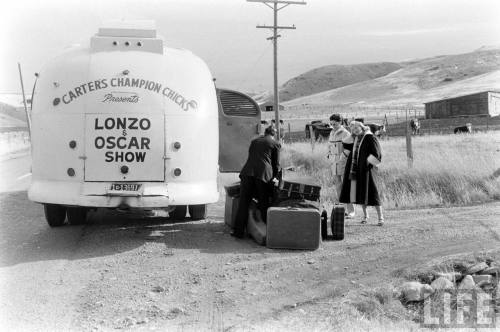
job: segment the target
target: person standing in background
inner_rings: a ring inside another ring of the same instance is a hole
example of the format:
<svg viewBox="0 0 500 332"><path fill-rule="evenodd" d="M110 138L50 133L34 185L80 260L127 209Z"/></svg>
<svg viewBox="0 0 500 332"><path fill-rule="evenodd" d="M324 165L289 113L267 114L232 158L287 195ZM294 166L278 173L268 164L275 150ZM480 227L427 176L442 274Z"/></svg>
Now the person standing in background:
<svg viewBox="0 0 500 332"><path fill-rule="evenodd" d="M378 226L384 225L384 219L380 196L379 195L376 182L377 165L381 162L382 156L380 145L377 138L371 133L369 127L358 121L352 121L350 124L351 131L354 137L354 141L351 154L347 161L340 198L340 202L359 204L362 206L363 214L362 225L368 222L368 218L367 206L374 206L378 215Z"/></svg>
<svg viewBox="0 0 500 332"><path fill-rule="evenodd" d="M342 126L342 117L338 114L332 114L330 117L330 123L332 127L329 138L329 144L327 157L332 163L332 175L337 195L334 201L339 202L345 168L349 151L344 150L342 143L343 140L351 135L347 129ZM352 218L355 216L355 212L353 204L349 203L346 206L346 218Z"/></svg>

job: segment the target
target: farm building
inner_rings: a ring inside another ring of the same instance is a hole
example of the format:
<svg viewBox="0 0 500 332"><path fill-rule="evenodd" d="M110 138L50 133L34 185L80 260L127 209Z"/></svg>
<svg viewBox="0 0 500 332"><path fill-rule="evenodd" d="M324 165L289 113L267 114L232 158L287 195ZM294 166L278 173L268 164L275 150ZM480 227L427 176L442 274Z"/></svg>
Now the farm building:
<svg viewBox="0 0 500 332"><path fill-rule="evenodd" d="M456 117L469 116L496 116L500 115L500 92L492 91L487 91L478 93L440 100L425 103L425 113L426 119L432 119Z"/></svg>
<svg viewBox="0 0 500 332"><path fill-rule="evenodd" d="M259 105L261 112L268 112L273 111L274 105L274 101L267 101L267 102L260 104ZM279 110L282 111L284 110L284 106L280 104L279 106Z"/></svg>

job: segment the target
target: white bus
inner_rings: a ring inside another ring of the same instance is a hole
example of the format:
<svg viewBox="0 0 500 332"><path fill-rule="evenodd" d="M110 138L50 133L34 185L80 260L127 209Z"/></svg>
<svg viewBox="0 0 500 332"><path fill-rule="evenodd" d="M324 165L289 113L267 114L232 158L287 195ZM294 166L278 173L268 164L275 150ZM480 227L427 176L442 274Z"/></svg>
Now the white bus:
<svg viewBox="0 0 500 332"><path fill-rule="evenodd" d="M187 50L164 47L162 38L157 37L153 22L115 22L102 28L91 38L89 47L72 47L52 60L40 71L33 91L31 116L32 162L32 180L28 193L30 200L43 204L48 224L53 227L60 226L67 221L71 224L84 224L88 210L98 208L169 208L171 217L178 219L186 217L188 209L192 219L203 219L206 215L206 204L216 202L218 198L217 176L219 171L239 171L246 157L249 142L257 133L260 121L260 111L253 99L235 91L216 89L212 75L204 62Z"/></svg>

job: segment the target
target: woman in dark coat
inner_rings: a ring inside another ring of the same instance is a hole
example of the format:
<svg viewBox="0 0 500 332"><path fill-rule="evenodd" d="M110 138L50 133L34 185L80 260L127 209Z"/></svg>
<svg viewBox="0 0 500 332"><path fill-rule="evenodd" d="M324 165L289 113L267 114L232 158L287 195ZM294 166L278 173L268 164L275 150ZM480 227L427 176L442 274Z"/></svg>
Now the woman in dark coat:
<svg viewBox="0 0 500 332"><path fill-rule="evenodd" d="M374 174L374 168L380 163L382 158L380 145L377 138L370 132L369 127L358 121L351 121L350 126L354 139L354 143L351 138L344 141L344 148L352 151L347 160L340 198L340 202L358 204L362 206L363 216L361 223L367 223L368 219L367 206L374 206L377 212L378 218L378 225L382 226L384 222L383 212Z"/></svg>

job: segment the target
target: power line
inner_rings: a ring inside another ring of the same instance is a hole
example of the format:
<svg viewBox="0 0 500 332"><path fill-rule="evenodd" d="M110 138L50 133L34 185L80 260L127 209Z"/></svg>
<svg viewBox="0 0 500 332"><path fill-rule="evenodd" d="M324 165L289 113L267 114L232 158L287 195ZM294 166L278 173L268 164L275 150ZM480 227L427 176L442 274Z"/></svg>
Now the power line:
<svg viewBox="0 0 500 332"><path fill-rule="evenodd" d="M261 60L265 54L266 54L269 49L271 45L269 44L259 56L257 59L247 71L244 76L244 80L240 83L237 89L239 91L242 86L248 81L248 75L256 66Z"/></svg>
<svg viewBox="0 0 500 332"><path fill-rule="evenodd" d="M279 104L278 81L278 74L277 51L277 46L278 30L295 29L295 25L291 26L278 26L278 11L292 4L303 5L307 3L303 1L281 0L247 0L247 2L257 2L262 3L273 10L274 16L274 24L269 26L267 25L259 25L255 27L259 28L272 29L273 31L273 36L268 38L273 41L274 51L274 98L275 118L275 122L277 125L277 131L278 137L280 137L279 114ZM280 7L277 5L283 5Z"/></svg>

